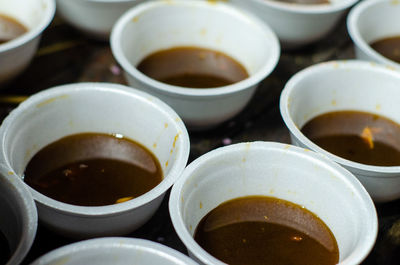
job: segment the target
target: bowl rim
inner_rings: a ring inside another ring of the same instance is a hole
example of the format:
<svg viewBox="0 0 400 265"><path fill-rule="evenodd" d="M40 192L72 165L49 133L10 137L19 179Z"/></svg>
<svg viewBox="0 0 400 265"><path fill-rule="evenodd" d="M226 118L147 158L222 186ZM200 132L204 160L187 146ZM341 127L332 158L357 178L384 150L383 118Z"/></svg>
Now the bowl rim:
<svg viewBox="0 0 400 265"><path fill-rule="evenodd" d="M290 114L289 105L289 99L292 92L300 82L322 72L329 72L333 71L339 67L341 69L357 69L372 72L382 73L396 78L400 80L400 70L391 69L381 65L366 61L358 60L335 60L316 64L308 67L298 72L289 79L281 93L280 100L280 110L283 120L290 132L301 142L315 152L320 153L332 160L344 166L348 169L357 171L361 170L366 177L379 178L397 178L400 171L400 166L377 166L364 164L345 159L329 152L316 145L303 134L294 122ZM383 173L386 174L376 177L375 173Z"/></svg>
<svg viewBox="0 0 400 265"><path fill-rule="evenodd" d="M364 39L359 30L358 26L358 22L363 13L370 8L376 8L383 5L391 4L394 1L388 0L366 0L360 2L351 9L347 17L347 29L350 37L355 45L361 49L365 53L370 57L373 58L379 62L396 67L400 68L400 64L394 61L389 59L382 55L371 47Z"/></svg>
<svg viewBox="0 0 400 265"><path fill-rule="evenodd" d="M193 96L205 98L209 97L224 96L248 89L257 84L269 75L274 69L279 61L280 53L280 46L279 41L276 35L270 27L255 16L242 12L234 7L218 1L216 2L185 0L173 0L167 1L157 0L142 3L132 8L121 16L114 25L111 32L110 41L111 49L114 57L126 74L133 76L154 89L163 94L176 97ZM154 8L162 7L171 5L171 3L175 5L194 7L205 9L211 9L228 14L255 26L260 29L270 41L271 45L271 53L270 57L256 73L241 81L230 85L214 88L201 89L169 85L153 79L138 71L129 61L126 57L122 49L120 41L122 36L122 32L129 21L135 17Z"/></svg>
<svg viewBox="0 0 400 265"><path fill-rule="evenodd" d="M18 205L14 208L20 208L24 211L17 214L21 214L21 237L18 242L17 246L15 250L6 264L8 265L15 264L19 264L27 254L31 247L34 241L36 235L38 223L38 215L36 206L33 197L26 186L19 177L16 176L9 171L7 169L3 164L0 164L0 178L2 182L9 186L13 189L13 193L17 195L14 199Z"/></svg>
<svg viewBox="0 0 400 265"><path fill-rule="evenodd" d="M255 141L256 142L239 143L214 149L191 162L186 168L179 179L172 188L169 200L169 210L172 223L177 234L189 251L204 264L226 264L211 255L199 246L190 234L184 223L180 207L182 193L186 182L191 180L190 178L197 169L202 167L217 157L223 156L223 154L236 152L240 149L253 150L262 150L264 151L273 150L289 152L300 157L306 157L306 159L315 159L339 173L338 178L342 179L344 183L354 188L353 191L358 193L357 199L364 204L367 214L372 218L367 220L371 221L369 233L366 241L361 241L362 248L358 246L357 251L341 262L337 265L352 265L365 259L372 249L376 240L378 232L378 218L375 206L370 196L364 187L354 175L344 168L318 153L310 151L293 145L275 142ZM252 145L250 149L247 147L248 145Z"/></svg>
<svg viewBox="0 0 400 265"><path fill-rule="evenodd" d="M275 0L250 0L258 3L258 4L267 6L274 9L283 11L295 14L295 13L304 14L315 15L332 13L341 11L348 8L357 2L359 0L337 0L337 3L321 4L322 5L317 4L313 4L307 5L294 3L282 2L278 0L274 1Z"/></svg>
<svg viewBox="0 0 400 265"><path fill-rule="evenodd" d="M88 252L92 250L97 250L97 252L102 249L135 249L143 251L143 253L165 257L176 261L176 264L181 264L196 265L197 263L182 253L169 247L156 242L145 239L121 237L104 237L86 240L85 240L60 247L45 254L36 259L31 265L46 264L51 264L60 259L66 258L66 256L77 254L77 253Z"/></svg>
<svg viewBox="0 0 400 265"><path fill-rule="evenodd" d="M142 0L80 0L84 2L102 3L109 3L111 4L122 3L135 2L144 1ZM56 0L59 1L63 1L61 0Z"/></svg>
<svg viewBox="0 0 400 265"><path fill-rule="evenodd" d="M189 157L190 145L189 135L183 122L173 109L156 97L133 88L118 84L108 83L91 83L75 83L57 86L44 90L33 95L23 102L5 118L0 129L0 139L1 149L0 158L12 174L20 177L13 169L5 153L6 139L8 136L8 129L19 116L28 109L46 99L53 98L61 95L77 93L80 91L100 91L111 92L146 101L150 105L154 106L158 110L165 115L169 117L177 131L181 135L177 139L181 147L173 164L169 172L157 186L139 197L133 199L119 204L100 206L78 206L58 201L42 194L27 185L26 185L32 194L35 201L50 208L54 211L61 212L70 216L90 217L101 218L120 215L137 208L144 206L157 198L166 192L174 183L186 166Z"/></svg>
<svg viewBox="0 0 400 265"><path fill-rule="evenodd" d="M55 0L43 0L46 1L47 7L43 17L42 18L40 23L36 26L25 33L16 38L6 42L2 44L0 44L0 54L3 53L11 51L16 48L23 46L37 37L47 28L53 19L55 14L56 8L56 4Z"/></svg>

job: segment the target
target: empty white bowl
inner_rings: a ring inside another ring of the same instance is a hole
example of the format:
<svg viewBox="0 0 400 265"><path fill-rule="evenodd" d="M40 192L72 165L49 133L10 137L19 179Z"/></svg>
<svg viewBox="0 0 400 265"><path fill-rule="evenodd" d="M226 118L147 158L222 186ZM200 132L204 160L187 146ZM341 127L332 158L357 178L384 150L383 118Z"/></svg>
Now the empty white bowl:
<svg viewBox="0 0 400 265"><path fill-rule="evenodd" d="M359 0L331 0L329 4L317 5L310 5L294 4L271 0L230 0L232 3L257 15L265 21L275 32L281 42L283 48L293 49L314 42L322 38L333 29L339 20L349 8Z"/></svg>
<svg viewBox="0 0 400 265"><path fill-rule="evenodd" d="M52 20L55 12L55 0L0 0L0 14L6 15L15 19L25 26L28 30L28 32L10 41L0 44L0 85L14 78L28 66L37 50L42 32L45 30Z"/></svg>
<svg viewBox="0 0 400 265"><path fill-rule="evenodd" d="M111 30L114 24L120 16L130 8L146 0L57 0L57 11L66 21L76 28L95 38L108 41Z"/></svg>
<svg viewBox="0 0 400 265"><path fill-rule="evenodd" d="M399 2L390 0L364 0L355 6L350 12L347 19L347 26L349 34L354 44L356 58L366 60L372 61L399 68L400 64L385 57L373 49L370 45L370 43L383 38L396 36L400 36L400 27L398 26L400 23L400 6Z"/></svg>
<svg viewBox="0 0 400 265"><path fill-rule="evenodd" d="M9 265L19 265L28 252L35 238L37 227L37 213L34 201L29 191L22 181L16 176L9 172L6 167L0 164L0 231L7 239L11 254L10 258L6 264ZM6 251L5 249L1 249L1 251Z"/></svg>
<svg viewBox="0 0 400 265"><path fill-rule="evenodd" d="M154 154L160 162L164 177L160 184L141 196L125 202L113 205L90 207L72 205L54 200L30 188L37 205L40 220L51 228L69 237L87 237L117 235L125 234L134 230L143 224L152 216L159 206L165 193L180 175L186 165L189 153L189 139L185 126L177 114L163 102L152 96L125 86L105 83L78 83L52 88L35 94L19 105L4 121L0 129L0 138L1 146L0 161L5 164L9 171L21 178L24 174L25 168L29 161L39 150L58 139L73 134L87 132L93 132L111 134L119 134L138 142L144 146Z"/></svg>
<svg viewBox="0 0 400 265"><path fill-rule="evenodd" d="M198 245L192 237L200 220L209 212L220 204L231 199L251 195L262 195L276 197L303 206L321 218L334 234L339 248L339 265L353 265L358 264L367 256L374 244L377 234L377 217L374 205L369 195L357 179L349 172L337 164L314 152L293 146L279 143L267 142L253 142L236 144L220 148L207 153L190 163L172 189L169 202L169 206L172 223L178 235L187 248L190 255L203 264L224 264L209 254Z"/></svg>
<svg viewBox="0 0 400 265"><path fill-rule="evenodd" d="M114 57L124 70L126 79L131 86L155 95L171 106L182 118L187 126L191 129L203 129L215 126L231 118L240 112L248 103L255 91L258 84L270 74L278 62L280 51L278 40L270 28L255 17L246 14L224 3L211 1L173 0L169 1L152 1L136 6L123 15L117 22L111 33L111 46ZM190 88L168 85L148 77L136 69L137 64L147 56L157 51L179 46L192 46L211 49L225 53L243 65L246 69L250 76L246 79L228 86L204 89Z"/></svg>
<svg viewBox="0 0 400 265"><path fill-rule="evenodd" d="M294 75L286 84L280 99L280 110L284 121L290 132L292 143L321 153L351 171L362 183L376 202L383 202L400 198L400 166L377 166L367 165L351 161L329 153L312 142L300 131L306 122L321 114L334 111L345 110L363 111L384 116L400 124L400 105L398 100L400 96L400 72L373 63L361 61L333 61L315 65L305 69Z"/></svg>
<svg viewBox="0 0 400 265"><path fill-rule="evenodd" d="M171 248L148 240L140 239L117 237L112 237L108 238L100 238L83 241L65 246L52 251L34 261L31 265L47 265L54 264L73 265L86 264L107 265L111 264L118 265L134 264L147 265L196 265L196 263L188 257L181 253Z"/></svg>

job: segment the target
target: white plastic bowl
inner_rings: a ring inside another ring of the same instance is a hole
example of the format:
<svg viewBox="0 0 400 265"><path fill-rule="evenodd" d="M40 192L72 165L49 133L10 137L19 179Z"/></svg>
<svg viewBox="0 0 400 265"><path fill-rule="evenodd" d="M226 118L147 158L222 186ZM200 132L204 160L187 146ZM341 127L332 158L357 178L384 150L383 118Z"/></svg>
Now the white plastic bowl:
<svg viewBox="0 0 400 265"><path fill-rule="evenodd" d="M271 73L278 61L280 52L278 40L270 28L255 17L246 14L224 3L211 1L171 0L169 1L152 1L139 5L125 13L117 22L112 31L111 38L111 47L114 56L124 70L126 79L131 86L148 92L158 97L175 109L190 129L203 129L212 127L235 116L246 106L254 93L258 84ZM148 77L136 69L136 65L143 59L154 52L177 46L193 46L212 49L222 52L237 60L246 68L249 73L250 77L240 82L227 86L215 88L201 89L188 88L169 85L155 80Z"/></svg>
<svg viewBox="0 0 400 265"><path fill-rule="evenodd" d="M370 45L370 43L383 38L396 36L400 36L400 27L398 26L400 23L400 2L389 0L364 0L355 6L350 12L347 19L347 26L350 37L354 43L356 58L364 60L372 61L399 68L400 64L385 57L373 49Z"/></svg>
<svg viewBox="0 0 400 265"><path fill-rule="evenodd" d="M169 204L171 219L176 232L187 248L191 256L203 264L223 265L223 263L210 255L195 242L193 235L200 220L210 211L225 201L235 198L252 195L261 195L277 197L303 206L321 218L333 233L337 241L339 249L339 265L346 265L360 264L372 248L376 239L378 227L375 207L369 195L357 179L348 171L317 153L290 145L270 142L252 142L232 145L214 150L200 157L191 163L184 171L181 177L172 188Z"/></svg>
<svg viewBox="0 0 400 265"><path fill-rule="evenodd" d="M368 191L375 202L385 202L400 198L400 166L377 166L367 165L351 161L332 154L319 147L302 134L300 130L306 122L323 113L342 110L350 110L363 111L378 114L400 123L400 106L399 102L400 94L400 72L373 63L361 61L334 61L318 64L305 69L294 75L286 84L280 99L280 110L284 121L290 132L292 143L319 152L348 169L358 178Z"/></svg>
<svg viewBox="0 0 400 265"><path fill-rule="evenodd" d="M331 31L344 14L357 0L331 0L331 4L321 5L308 5L294 4L271 0L229 0L235 5L248 10L262 18L276 33L284 49L293 49L319 40Z"/></svg>
<svg viewBox="0 0 400 265"><path fill-rule="evenodd" d="M119 17L130 8L146 0L57 0L57 11L66 21L76 28L95 38L108 41L112 27Z"/></svg>
<svg viewBox="0 0 400 265"><path fill-rule="evenodd" d="M62 247L48 253L34 261L31 265L48 265L52 264L75 265L87 264L106 265L124 265L128 264L149 265L194 265L198 264L183 254L175 250L160 244L151 241L140 239L117 237L101 238L83 241Z"/></svg>
<svg viewBox="0 0 400 265"><path fill-rule="evenodd" d="M147 193L126 202L113 205L92 207L78 206L63 203L50 198L30 188L37 205L40 220L51 228L69 237L87 237L117 235L125 234L134 230L143 224L152 216L159 206L165 193L180 175L186 165L189 153L189 139L185 126L177 114L163 102L152 96L125 86L105 83L78 83L56 87L40 92L30 97L9 114L0 128L0 140L1 146L0 161L6 165L9 171L18 176L22 177L26 166L35 153L45 146L67 135L85 132L114 133L121 134L140 143L146 147L158 158L164 174L164 178L161 183Z"/></svg>
<svg viewBox="0 0 400 265"><path fill-rule="evenodd" d="M55 0L0 0L0 13L14 18L28 28L28 32L12 40L2 44L0 44L0 86L6 82L14 78L28 66L37 50L42 32L44 31L53 19L55 11Z"/></svg>
<svg viewBox="0 0 400 265"><path fill-rule="evenodd" d="M5 166L0 165L0 231L3 233L7 240L11 251L11 256L6 265L19 265L28 252L35 238L37 227L37 213L34 201L29 191L21 180L16 176L10 173ZM3 248L1 251L5 251Z"/></svg>

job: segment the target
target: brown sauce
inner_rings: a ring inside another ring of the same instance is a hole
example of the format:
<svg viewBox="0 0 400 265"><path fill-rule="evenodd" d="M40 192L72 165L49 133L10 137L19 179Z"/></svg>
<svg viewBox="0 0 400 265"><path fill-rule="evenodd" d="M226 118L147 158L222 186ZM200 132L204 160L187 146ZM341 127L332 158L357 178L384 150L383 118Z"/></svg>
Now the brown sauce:
<svg viewBox="0 0 400 265"><path fill-rule="evenodd" d="M196 47L176 47L170 49L158 51L145 58L138 64L137 69L146 75L161 82L172 85L184 87L197 88L211 88L229 85L241 81L249 76L245 68L239 63L230 57L220 52Z"/></svg>
<svg viewBox="0 0 400 265"><path fill-rule="evenodd" d="M9 259L10 259L11 255L11 253L8 241L7 240L3 233L0 230L0 265L6 264Z"/></svg>
<svg viewBox="0 0 400 265"><path fill-rule="evenodd" d="M379 53L385 57L396 62L400 63L400 36L395 36L393 37L385 38L377 40L371 43L370 46Z"/></svg>
<svg viewBox="0 0 400 265"><path fill-rule="evenodd" d="M113 204L126 201L144 194L160 183L163 177L162 171L159 161L151 152L141 145L129 139L112 135L92 133L84 133L65 137L48 145L35 154L26 167L24 181L37 191L56 200L74 205L89 206L100 206Z"/></svg>
<svg viewBox="0 0 400 265"><path fill-rule="evenodd" d="M275 198L263 196L249 196L231 200L223 203L207 214L200 222L196 229L194 238L205 250L218 259L228 264L253 265L289 265L293 264L300 265L330 265L337 264L339 257L337 242L329 228L314 214L302 207L293 203Z"/></svg>
<svg viewBox="0 0 400 265"><path fill-rule="evenodd" d="M328 0L274 0L274 1L290 3L294 4L311 5L328 4L331 2Z"/></svg>
<svg viewBox="0 0 400 265"><path fill-rule="evenodd" d="M301 130L306 137L325 150L343 158L364 164L380 166L400 166L400 125L391 120L379 115L364 112L352 111L339 111L324 114L316 117L305 124Z"/></svg>
<svg viewBox="0 0 400 265"><path fill-rule="evenodd" d="M29 30L28 29L14 18L1 14L0 15L0 44L1 44L16 38L25 33Z"/></svg>

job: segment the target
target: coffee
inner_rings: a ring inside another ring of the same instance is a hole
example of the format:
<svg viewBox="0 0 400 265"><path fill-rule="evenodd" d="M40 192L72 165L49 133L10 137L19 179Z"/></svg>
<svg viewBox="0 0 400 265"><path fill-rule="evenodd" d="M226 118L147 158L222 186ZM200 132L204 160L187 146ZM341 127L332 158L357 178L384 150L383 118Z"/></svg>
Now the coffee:
<svg viewBox="0 0 400 265"><path fill-rule="evenodd" d="M385 57L398 63L400 63L400 36L395 36L391 37L379 39L371 43L370 46L379 53Z"/></svg>
<svg viewBox="0 0 400 265"><path fill-rule="evenodd" d="M400 125L391 120L379 115L365 112L355 111L339 111L322 114L316 117L307 122L301 130L303 134L316 144L327 151L346 159L365 164L380 166L400 166Z"/></svg>
<svg viewBox="0 0 400 265"><path fill-rule="evenodd" d="M137 69L146 75L161 82L172 85L193 88L212 88L230 85L243 80L249 76L245 68L239 63L232 58L220 52L196 47L176 47L170 49L158 51L146 57L137 65Z"/></svg>
<svg viewBox="0 0 400 265"><path fill-rule="evenodd" d="M330 265L337 264L339 257L339 252L336 240L331 232L321 219L303 207L287 201L275 198L263 196L249 196L235 199L222 203L206 215L200 222L195 231L194 239L199 245L216 258L228 264L275 265L292 264L303 265Z"/></svg>
<svg viewBox="0 0 400 265"><path fill-rule="evenodd" d="M92 133L83 133L65 137L48 145L35 154L26 167L24 181L35 190L47 196L59 201L75 205L88 206L101 206L124 202L137 197L149 191L162 181L163 175L159 161L147 148L134 141L118 135L112 135Z"/></svg>

